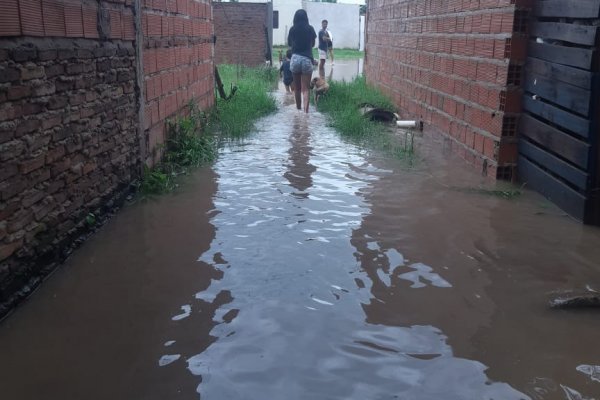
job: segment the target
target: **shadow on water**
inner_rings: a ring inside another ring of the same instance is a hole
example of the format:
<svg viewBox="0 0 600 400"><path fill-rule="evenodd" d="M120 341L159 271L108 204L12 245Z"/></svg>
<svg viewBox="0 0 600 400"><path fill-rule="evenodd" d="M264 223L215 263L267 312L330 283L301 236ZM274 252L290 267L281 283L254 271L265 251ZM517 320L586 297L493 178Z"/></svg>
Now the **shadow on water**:
<svg viewBox="0 0 600 400"><path fill-rule="evenodd" d="M225 145L216 164L192 174L181 192L127 208L86 244L26 304L0 326L0 394L9 399L287 399L433 399L600 399L600 346L595 345L600 326L597 313L549 311L546 297L554 291L584 288L599 290L600 231L571 221L530 191L512 201L453 188L478 186L482 179L444 154L443 144L421 140L417 151L428 161L409 168L398 160L342 140L319 112L304 114L295 110L293 96L277 90L280 112L260 120L252 136Z"/></svg>
<svg viewBox="0 0 600 400"><path fill-rule="evenodd" d="M307 119L303 116L296 114L293 120L292 132L289 139L290 145L288 152L289 156L288 169L283 175L297 191L293 195L300 198L305 198L309 196L306 190L312 186L312 179L311 175L316 171L316 167L310 163L310 159L312 147L309 145L310 135L307 124Z"/></svg>

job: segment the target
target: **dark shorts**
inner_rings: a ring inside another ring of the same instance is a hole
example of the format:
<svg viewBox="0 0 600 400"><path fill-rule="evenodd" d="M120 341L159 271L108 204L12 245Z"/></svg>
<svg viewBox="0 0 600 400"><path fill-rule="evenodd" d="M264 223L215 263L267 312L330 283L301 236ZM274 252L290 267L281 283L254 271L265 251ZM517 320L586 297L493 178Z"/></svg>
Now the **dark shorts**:
<svg viewBox="0 0 600 400"><path fill-rule="evenodd" d="M288 86L292 84L293 80L293 78L289 79L284 79L283 81L284 85Z"/></svg>

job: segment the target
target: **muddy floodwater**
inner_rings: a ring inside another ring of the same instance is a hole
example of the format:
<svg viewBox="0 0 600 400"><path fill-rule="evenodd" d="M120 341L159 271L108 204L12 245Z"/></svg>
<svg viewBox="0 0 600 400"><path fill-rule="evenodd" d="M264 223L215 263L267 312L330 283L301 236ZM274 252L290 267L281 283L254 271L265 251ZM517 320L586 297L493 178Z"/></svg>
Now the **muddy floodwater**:
<svg viewBox="0 0 600 400"><path fill-rule="evenodd" d="M226 144L214 165L201 168L186 178L175 193L127 206L89 240L20 307L0 324L0 398L4 400L139 399L268 400L339 400L600 399L600 312L596 310L552 310L547 300L562 293L600 291L600 229L580 225L532 191L508 200L482 188L486 183L478 174L448 154L445 143L417 137L414 159L405 160L343 140L319 112L300 113L280 86L276 94L279 112L260 120L248 138ZM342 74L342 59L334 67L332 79L352 78L354 65Z"/></svg>

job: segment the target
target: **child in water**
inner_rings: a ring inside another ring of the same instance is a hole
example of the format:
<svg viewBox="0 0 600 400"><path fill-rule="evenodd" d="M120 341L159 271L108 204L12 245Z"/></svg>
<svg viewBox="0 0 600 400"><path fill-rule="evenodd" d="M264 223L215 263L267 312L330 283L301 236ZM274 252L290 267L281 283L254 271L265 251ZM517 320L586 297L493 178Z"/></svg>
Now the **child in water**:
<svg viewBox="0 0 600 400"><path fill-rule="evenodd" d="M293 76L290 67L290 61L292 54L292 52L289 48L286 53L286 57L285 61L281 64L280 71L280 78L283 74L283 82L286 88L286 92L291 93L293 89L292 89L291 85L293 81Z"/></svg>

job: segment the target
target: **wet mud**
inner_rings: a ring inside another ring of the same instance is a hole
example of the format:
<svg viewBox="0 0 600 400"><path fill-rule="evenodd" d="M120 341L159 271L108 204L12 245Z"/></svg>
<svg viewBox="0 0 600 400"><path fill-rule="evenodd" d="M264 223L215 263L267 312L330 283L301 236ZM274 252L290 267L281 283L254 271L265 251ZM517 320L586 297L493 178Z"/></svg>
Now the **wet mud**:
<svg viewBox="0 0 600 400"><path fill-rule="evenodd" d="M513 200L470 190L490 184L448 153L444 141L416 138L416 155L410 160L395 158L341 139L328 125L325 117L311 108L309 115L296 111L293 99L280 86L276 94L281 107L276 114L262 119L248 138L226 144L214 165L196 170L176 193L127 207L79 250L28 301L0 325L0 397L10 399L316 399L600 399L600 316L596 310L558 310L549 308L549 299L562 293L600 291L600 230L576 223L538 195L526 190Z"/></svg>

